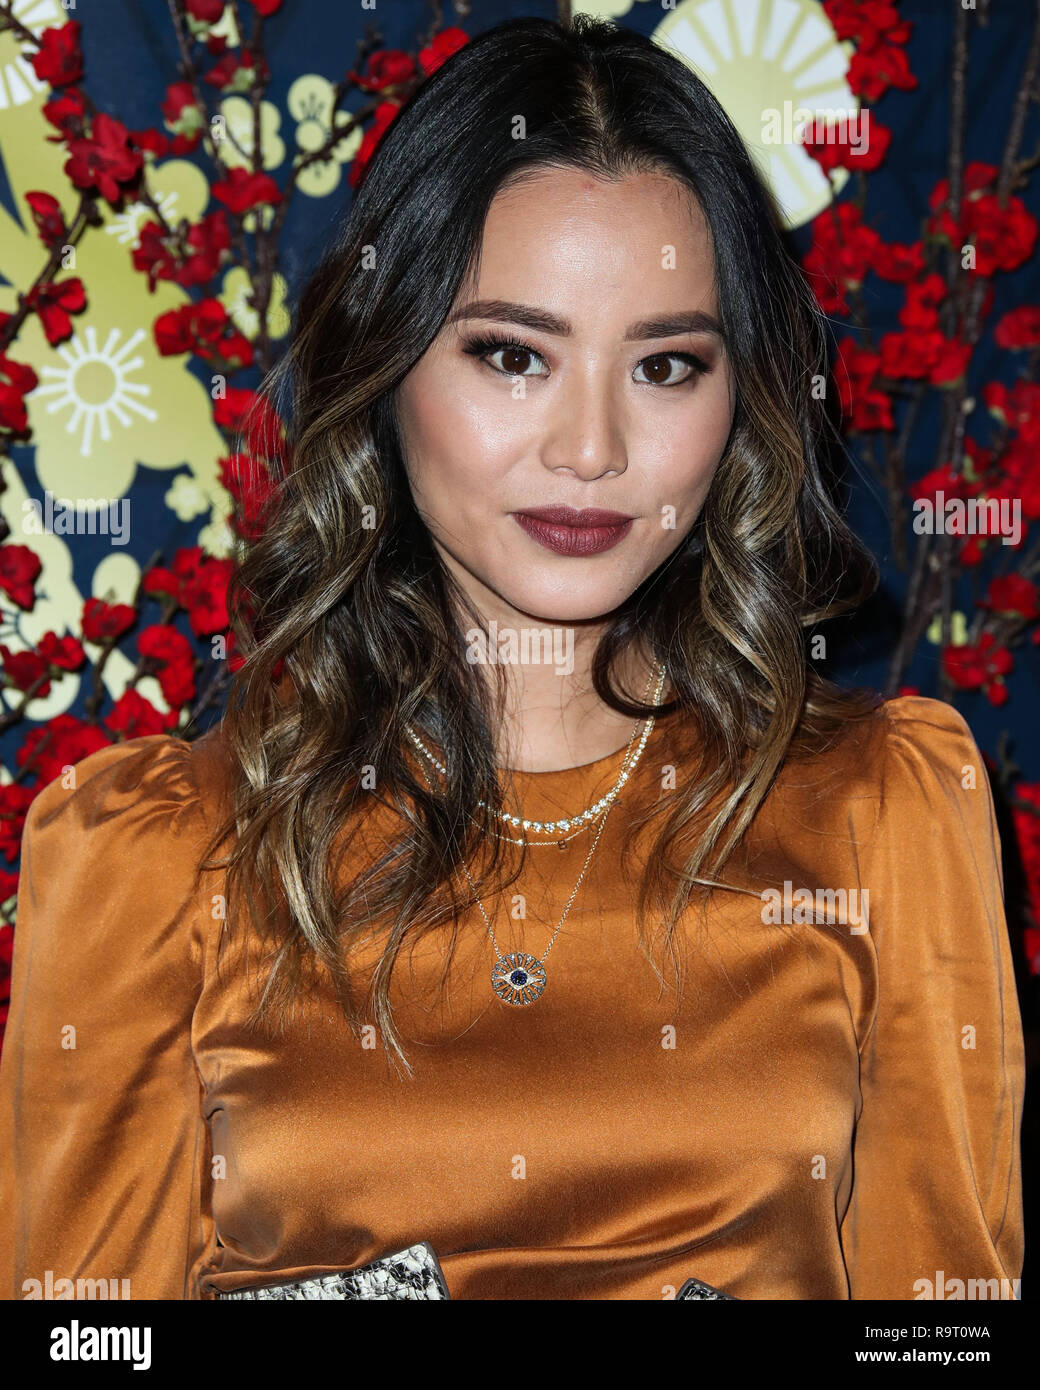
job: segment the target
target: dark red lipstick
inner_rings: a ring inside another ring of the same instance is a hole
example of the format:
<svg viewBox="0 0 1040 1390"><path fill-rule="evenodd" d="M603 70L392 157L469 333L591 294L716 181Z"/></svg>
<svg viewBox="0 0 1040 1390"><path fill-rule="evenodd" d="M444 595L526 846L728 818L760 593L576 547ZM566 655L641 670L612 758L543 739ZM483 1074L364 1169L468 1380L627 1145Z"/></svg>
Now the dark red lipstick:
<svg viewBox="0 0 1040 1390"><path fill-rule="evenodd" d="M518 524L537 542L557 554L589 556L609 550L619 543L628 532L634 518L617 512L594 508L578 510L564 506L555 505L546 507L526 509L512 513Z"/></svg>

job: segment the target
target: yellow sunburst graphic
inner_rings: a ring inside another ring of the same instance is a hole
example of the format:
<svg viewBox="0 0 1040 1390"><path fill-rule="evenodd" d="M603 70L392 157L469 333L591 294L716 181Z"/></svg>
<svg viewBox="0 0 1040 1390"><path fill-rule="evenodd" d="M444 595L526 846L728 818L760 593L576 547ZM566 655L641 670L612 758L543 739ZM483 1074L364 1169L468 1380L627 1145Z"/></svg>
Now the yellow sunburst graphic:
<svg viewBox="0 0 1040 1390"><path fill-rule="evenodd" d="M54 349L65 366L42 365L39 370L40 382L33 396L51 416L62 411L68 415L64 430L75 440L81 459L88 459L98 445L110 442L113 437L113 425L127 428L135 415L152 424L158 417L158 412L147 402L153 391L149 383L135 378L145 367L145 357L137 350L146 340L146 334L140 327L126 334L118 328L111 328L103 344L99 343L95 325L88 324L82 336L77 334Z"/></svg>
<svg viewBox="0 0 1040 1390"><path fill-rule="evenodd" d="M49 96L51 90L37 76L24 52L13 44L5 44L0 62L0 111L23 105L35 99ZM60 26L76 16L66 10L55 0L16 0L10 8L14 17L23 26L38 36L47 28Z"/></svg>
<svg viewBox="0 0 1040 1390"><path fill-rule="evenodd" d="M830 180L795 137L799 112L825 120L855 120L860 107L847 82L846 73L853 46L839 41L819 0L679 0L652 32L654 40L680 57L713 92L738 130L779 205L788 227L797 227L811 220L829 205L848 179L847 171L835 170ZM616 20L635 10L639 0L577 0L573 10ZM784 132L781 140L775 137L777 126Z"/></svg>

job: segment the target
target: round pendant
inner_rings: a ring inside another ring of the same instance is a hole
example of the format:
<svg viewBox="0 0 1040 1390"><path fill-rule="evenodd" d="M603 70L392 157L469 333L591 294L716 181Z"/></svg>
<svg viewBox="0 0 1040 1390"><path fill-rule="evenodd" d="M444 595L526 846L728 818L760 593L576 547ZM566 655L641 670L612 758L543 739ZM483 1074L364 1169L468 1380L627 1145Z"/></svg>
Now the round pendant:
<svg viewBox="0 0 1040 1390"><path fill-rule="evenodd" d="M502 957L496 961L491 976L493 989L497 996L505 1002L514 1005L526 1005L532 1003L540 997L546 986L546 970L537 958L522 952Z"/></svg>

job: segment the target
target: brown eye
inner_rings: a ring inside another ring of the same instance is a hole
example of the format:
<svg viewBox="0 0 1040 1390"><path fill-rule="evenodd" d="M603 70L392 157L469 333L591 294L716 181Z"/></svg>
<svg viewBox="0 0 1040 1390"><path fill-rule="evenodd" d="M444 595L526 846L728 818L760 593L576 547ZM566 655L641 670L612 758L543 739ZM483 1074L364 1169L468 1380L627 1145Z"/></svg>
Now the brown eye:
<svg viewBox="0 0 1040 1390"><path fill-rule="evenodd" d="M501 350L501 369L510 375L524 375L532 360L532 354L526 349L508 347Z"/></svg>
<svg viewBox="0 0 1040 1390"><path fill-rule="evenodd" d="M667 381L672 372L672 359L666 356L657 356L646 360L644 366L647 377L653 384L660 385Z"/></svg>
<svg viewBox="0 0 1040 1390"><path fill-rule="evenodd" d="M689 353L663 353L647 358L638 364L637 371L642 370L645 374L644 378L636 378L647 384L670 387L687 383L702 375L709 370L708 365L698 358ZM672 378L672 366L675 362L688 368L685 374Z"/></svg>

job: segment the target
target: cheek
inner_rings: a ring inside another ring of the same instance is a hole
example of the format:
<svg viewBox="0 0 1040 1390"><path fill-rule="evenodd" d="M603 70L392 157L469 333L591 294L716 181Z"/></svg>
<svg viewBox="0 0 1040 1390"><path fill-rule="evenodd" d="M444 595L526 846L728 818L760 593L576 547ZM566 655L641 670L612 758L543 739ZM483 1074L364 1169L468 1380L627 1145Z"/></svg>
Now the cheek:
<svg viewBox="0 0 1040 1390"><path fill-rule="evenodd" d="M463 389L441 383L436 387L430 379L418 376L399 392L398 409L405 462L410 480L417 489L435 484L440 491L464 490L470 498L486 490L514 454L516 443L524 434L523 402L508 400L504 409L500 392L496 400L470 383Z"/></svg>
<svg viewBox="0 0 1040 1390"><path fill-rule="evenodd" d="M677 519L692 522L703 503L727 443L733 418L732 400L726 383L704 380L672 412L662 413L659 409L647 414L638 456L646 460L648 489L659 505L674 507Z"/></svg>

